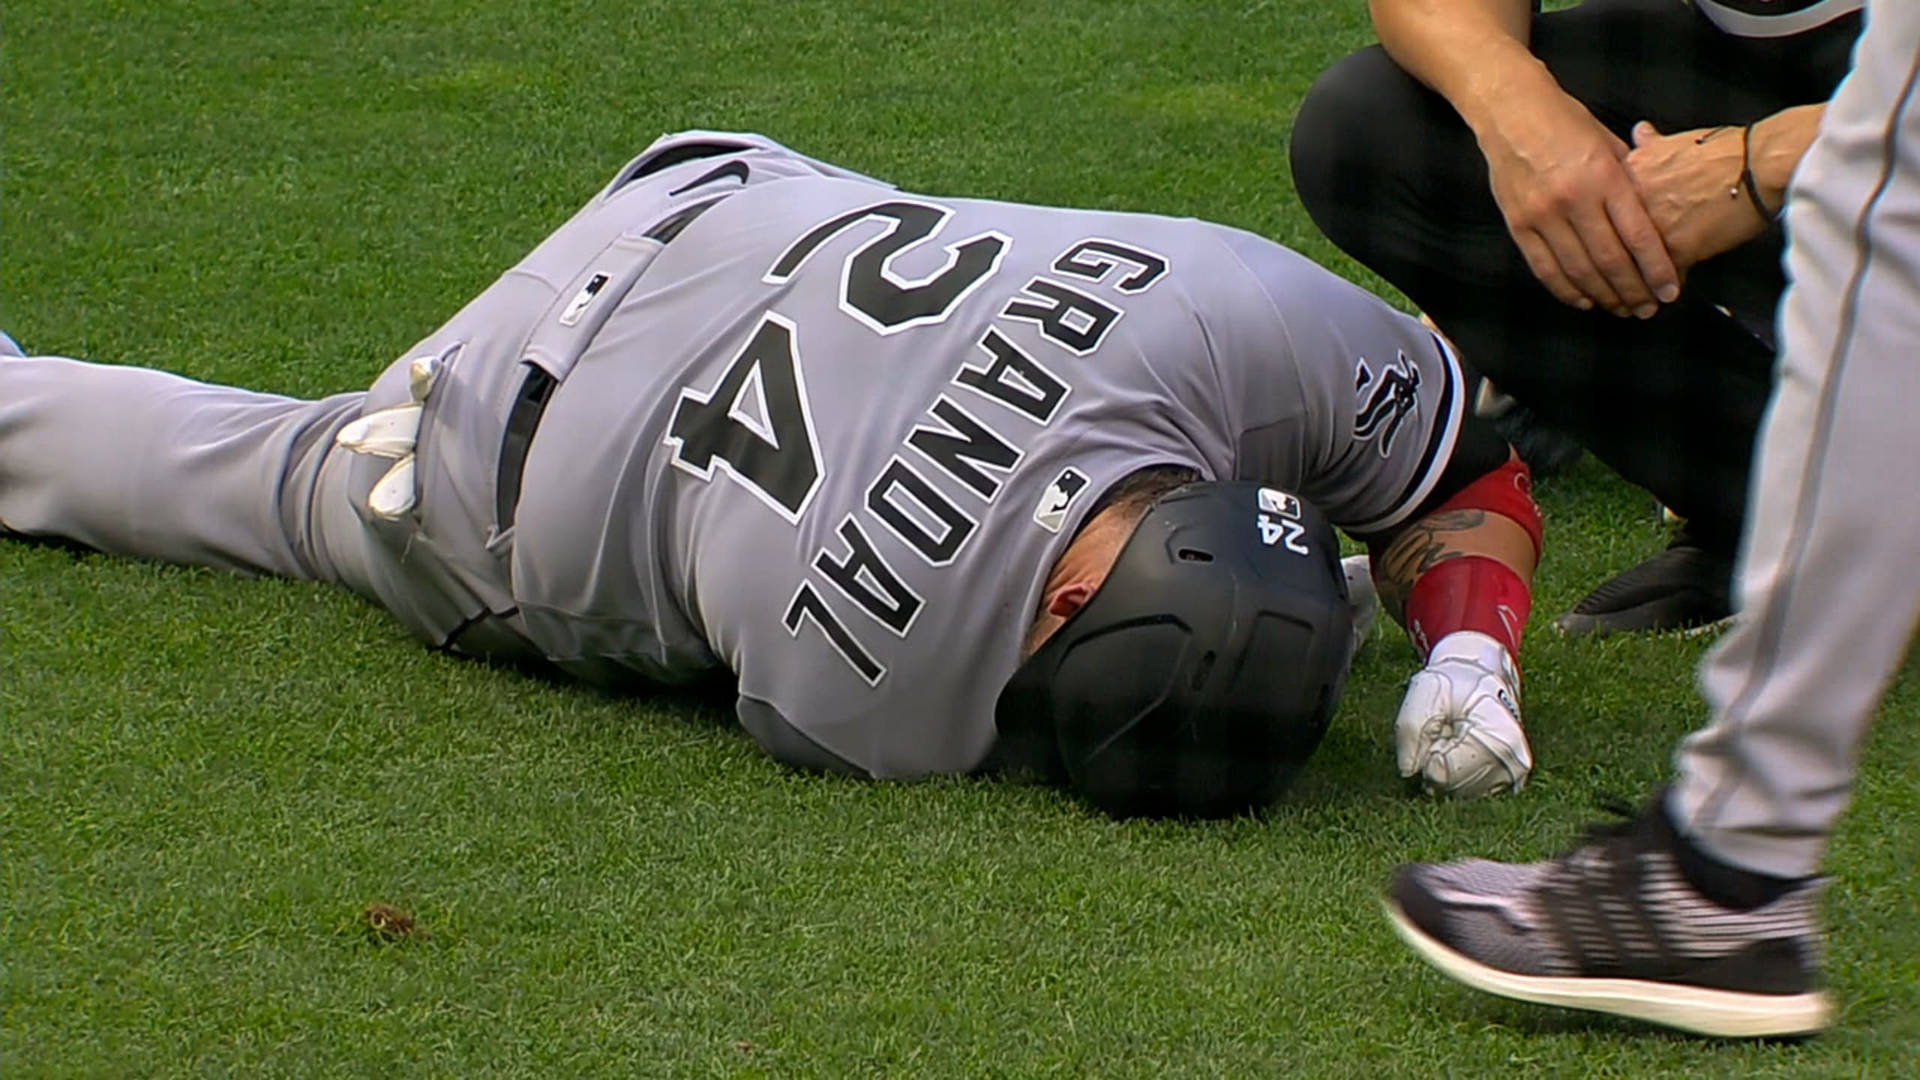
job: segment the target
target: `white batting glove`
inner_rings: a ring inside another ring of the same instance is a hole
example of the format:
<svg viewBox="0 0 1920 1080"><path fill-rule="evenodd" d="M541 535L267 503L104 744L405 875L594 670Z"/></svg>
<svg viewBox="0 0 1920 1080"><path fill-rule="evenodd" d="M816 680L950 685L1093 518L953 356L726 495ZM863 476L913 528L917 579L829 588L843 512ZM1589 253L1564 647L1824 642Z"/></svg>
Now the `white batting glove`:
<svg viewBox="0 0 1920 1080"><path fill-rule="evenodd" d="M336 435L337 445L354 452L389 459L395 462L368 493L369 508L376 516L395 521L411 510L416 503L415 450L424 404L437 373L435 357L423 356L412 359L409 366L409 402L369 413L344 426Z"/></svg>
<svg viewBox="0 0 1920 1080"><path fill-rule="evenodd" d="M1458 631L1441 638L1430 652L1426 667L1412 676L1396 721L1396 758L1401 777L1418 779L1422 788L1431 794L1467 799L1521 790L1531 772L1532 756L1520 719L1518 672L1504 646L1491 636L1475 631Z"/></svg>

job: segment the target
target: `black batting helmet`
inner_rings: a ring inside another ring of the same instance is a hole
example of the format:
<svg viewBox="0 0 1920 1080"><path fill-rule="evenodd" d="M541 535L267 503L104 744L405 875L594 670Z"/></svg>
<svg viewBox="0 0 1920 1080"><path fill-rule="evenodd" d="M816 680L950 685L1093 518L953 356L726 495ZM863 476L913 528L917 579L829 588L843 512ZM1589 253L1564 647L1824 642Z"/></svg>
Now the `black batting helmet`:
<svg viewBox="0 0 1920 1080"><path fill-rule="evenodd" d="M1267 804L1281 793L1321 741L1344 682L1351 647L1352 615L1333 529L1315 508L1292 495L1252 483L1189 483L1151 504L1099 590L1016 671L999 698L995 719L1003 738L1044 745L1052 766L1087 801L1115 816L1224 816Z"/></svg>

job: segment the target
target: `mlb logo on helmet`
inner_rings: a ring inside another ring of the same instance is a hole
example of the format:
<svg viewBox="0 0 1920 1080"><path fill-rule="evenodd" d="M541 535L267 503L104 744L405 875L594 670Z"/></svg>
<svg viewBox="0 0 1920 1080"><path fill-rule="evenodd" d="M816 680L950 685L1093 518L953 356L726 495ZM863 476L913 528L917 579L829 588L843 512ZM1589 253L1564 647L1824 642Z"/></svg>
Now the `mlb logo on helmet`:
<svg viewBox="0 0 1920 1080"><path fill-rule="evenodd" d="M1262 487L1257 492L1258 515L1257 522L1263 544L1270 547L1280 543L1289 551L1301 556L1311 555L1311 549L1304 540L1305 526L1300 520L1303 514L1301 501L1294 495L1275 489Z"/></svg>
<svg viewBox="0 0 1920 1080"><path fill-rule="evenodd" d="M1275 489L1262 487L1258 492L1257 499L1261 511L1296 519L1302 517L1301 501L1294 495Z"/></svg>

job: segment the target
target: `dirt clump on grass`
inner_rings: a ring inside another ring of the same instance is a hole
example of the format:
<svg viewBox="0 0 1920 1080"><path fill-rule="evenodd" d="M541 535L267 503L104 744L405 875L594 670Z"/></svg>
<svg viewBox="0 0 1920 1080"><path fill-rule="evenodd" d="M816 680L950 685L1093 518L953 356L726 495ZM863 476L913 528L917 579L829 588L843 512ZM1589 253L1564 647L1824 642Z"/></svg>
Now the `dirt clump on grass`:
<svg viewBox="0 0 1920 1080"><path fill-rule="evenodd" d="M397 942L402 940L424 938L425 932L418 927L415 917L410 913L387 903L375 901L367 903L361 912L360 921L370 938L377 942Z"/></svg>

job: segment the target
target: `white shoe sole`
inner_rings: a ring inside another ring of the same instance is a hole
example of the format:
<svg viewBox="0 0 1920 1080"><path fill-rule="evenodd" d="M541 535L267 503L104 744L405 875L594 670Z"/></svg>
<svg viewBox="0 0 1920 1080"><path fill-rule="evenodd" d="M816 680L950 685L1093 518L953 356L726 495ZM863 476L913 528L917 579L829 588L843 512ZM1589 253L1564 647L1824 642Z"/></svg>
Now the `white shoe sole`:
<svg viewBox="0 0 1920 1080"><path fill-rule="evenodd" d="M1627 1017L1708 1036L1741 1038L1809 1035L1825 1029L1831 1023L1832 1005L1825 992L1784 995L1755 994L1642 980L1519 975L1481 964L1437 941L1416 926L1392 899L1385 900L1386 912L1398 936L1439 971L1477 990L1532 1003L1600 1012Z"/></svg>
<svg viewBox="0 0 1920 1080"><path fill-rule="evenodd" d="M1693 627L1685 628L1677 631L1682 638L1690 640L1714 635L1731 627L1735 619L1735 615L1729 615L1718 620Z"/></svg>

